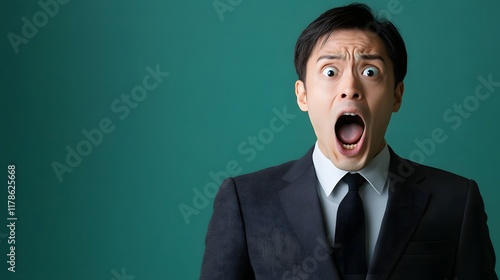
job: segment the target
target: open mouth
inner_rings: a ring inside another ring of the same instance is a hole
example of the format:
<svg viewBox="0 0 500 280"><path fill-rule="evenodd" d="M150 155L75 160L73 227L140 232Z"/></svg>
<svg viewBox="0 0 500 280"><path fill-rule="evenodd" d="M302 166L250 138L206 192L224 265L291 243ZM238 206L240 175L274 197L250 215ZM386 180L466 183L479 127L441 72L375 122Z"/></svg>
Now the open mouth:
<svg viewBox="0 0 500 280"><path fill-rule="evenodd" d="M362 138L364 132L365 126L363 119L359 115L352 113L343 113L338 119L335 126L335 131L337 138L344 149L349 150L354 150Z"/></svg>

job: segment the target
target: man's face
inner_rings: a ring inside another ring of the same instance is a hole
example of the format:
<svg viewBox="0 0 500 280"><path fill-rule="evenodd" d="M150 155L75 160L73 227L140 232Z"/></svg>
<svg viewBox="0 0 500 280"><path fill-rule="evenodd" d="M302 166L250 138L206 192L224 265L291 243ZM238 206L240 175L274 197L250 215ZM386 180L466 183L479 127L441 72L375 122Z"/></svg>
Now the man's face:
<svg viewBox="0 0 500 280"><path fill-rule="evenodd" d="M324 38L319 39L308 60L305 81L296 81L295 88L298 105L302 111L307 111L318 140L319 147L323 154L339 169L350 171L355 171L364 168L374 156L382 150L385 144L384 136L392 113L398 111L401 104L404 87L402 82L395 87L393 65L388 55L383 41L376 35L366 30L335 30L324 44Z"/></svg>

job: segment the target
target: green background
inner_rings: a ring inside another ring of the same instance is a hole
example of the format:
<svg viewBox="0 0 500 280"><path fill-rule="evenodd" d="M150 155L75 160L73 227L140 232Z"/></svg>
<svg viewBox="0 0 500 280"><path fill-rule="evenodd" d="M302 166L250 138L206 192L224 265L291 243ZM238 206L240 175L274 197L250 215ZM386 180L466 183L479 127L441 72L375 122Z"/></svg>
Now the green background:
<svg viewBox="0 0 500 280"><path fill-rule="evenodd" d="M117 279L135 276L135 280L158 279L197 279L204 248L204 237L212 209L212 198L197 201L206 204L186 222L179 209L180 204L193 206L194 192L215 181L208 173L224 170L229 162L238 164L242 174L302 156L315 141L307 116L296 108L294 91L293 47L298 36L307 24L328 8L349 3L345 1L301 0L278 1L248 0L219 0L232 8L218 16L212 0L180 1L71 1L63 5L27 43L19 44L17 54L7 36L11 32L22 36L23 16L33 23L33 16L43 8L35 1L2 1L0 14L1 86L1 167L7 178L7 164L16 164L16 273L7 272L7 185L0 192L0 279ZM418 150L425 156L423 163L445 169L475 179L479 184L489 216L489 227L495 248L500 249L499 192L497 188L500 131L498 127L500 87L496 87L489 97L474 104L474 94L480 76L500 82L498 16L500 1L454 1L400 0L396 8L387 6L393 1L367 1L377 13L390 17L400 29L409 50L409 67L402 110L393 117L386 139L398 154L407 158ZM81 131L96 129L103 118L109 118L115 128L69 173L64 173L60 183L51 165L55 161L64 164L68 145L74 149L85 138ZM114 101L141 84L148 67L157 67L169 75L122 119L110 106ZM281 131L265 138L267 143L250 158L237 150L251 136L263 135L276 110L284 110L295 116ZM428 139L436 127L446 132L446 141L425 154L414 141ZM465 100L471 110L456 128L442 114Z"/></svg>

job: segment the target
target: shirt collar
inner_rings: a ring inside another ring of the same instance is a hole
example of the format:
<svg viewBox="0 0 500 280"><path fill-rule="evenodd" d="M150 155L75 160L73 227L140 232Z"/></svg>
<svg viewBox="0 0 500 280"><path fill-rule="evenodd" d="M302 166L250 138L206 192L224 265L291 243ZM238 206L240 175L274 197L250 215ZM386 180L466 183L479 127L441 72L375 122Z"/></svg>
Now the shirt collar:
<svg viewBox="0 0 500 280"><path fill-rule="evenodd" d="M329 196L337 184L348 171L342 170L336 167L320 150L317 142L316 142L313 153L313 162L318 180L327 197ZM370 161L366 167L358 171L369 183L376 191L379 195L381 194L386 182L389 170L390 155L387 143L380 153L379 153Z"/></svg>

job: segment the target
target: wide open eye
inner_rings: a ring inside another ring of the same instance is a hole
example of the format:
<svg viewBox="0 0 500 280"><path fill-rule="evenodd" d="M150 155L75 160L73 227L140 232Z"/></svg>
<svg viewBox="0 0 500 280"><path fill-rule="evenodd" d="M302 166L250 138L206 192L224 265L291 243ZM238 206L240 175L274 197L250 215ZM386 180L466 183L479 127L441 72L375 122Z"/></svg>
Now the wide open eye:
<svg viewBox="0 0 500 280"><path fill-rule="evenodd" d="M331 77L335 76L339 74L339 72L336 68L332 67L328 67L326 68L322 71L322 74L327 77Z"/></svg>
<svg viewBox="0 0 500 280"><path fill-rule="evenodd" d="M366 68L365 68L362 73L362 75L366 76L371 77L378 75L380 72L378 68L371 66Z"/></svg>

